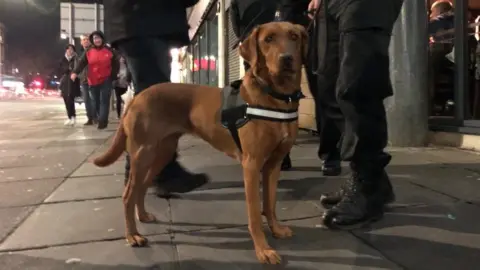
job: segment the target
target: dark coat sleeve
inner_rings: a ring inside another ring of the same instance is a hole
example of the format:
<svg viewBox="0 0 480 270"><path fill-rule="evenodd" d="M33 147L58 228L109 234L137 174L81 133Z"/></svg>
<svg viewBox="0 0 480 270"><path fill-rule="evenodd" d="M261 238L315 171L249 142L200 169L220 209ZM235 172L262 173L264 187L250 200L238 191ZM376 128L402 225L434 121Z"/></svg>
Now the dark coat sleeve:
<svg viewBox="0 0 480 270"><path fill-rule="evenodd" d="M87 67L88 63L88 59L87 55L88 49L87 49L80 58L77 62L77 63L73 71L73 73L78 74L80 73Z"/></svg>

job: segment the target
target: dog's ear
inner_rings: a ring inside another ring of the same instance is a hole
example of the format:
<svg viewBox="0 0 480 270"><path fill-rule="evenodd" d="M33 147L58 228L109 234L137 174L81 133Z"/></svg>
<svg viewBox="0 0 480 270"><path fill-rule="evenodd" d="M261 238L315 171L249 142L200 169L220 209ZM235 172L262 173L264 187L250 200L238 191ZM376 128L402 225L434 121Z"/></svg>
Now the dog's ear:
<svg viewBox="0 0 480 270"><path fill-rule="evenodd" d="M258 48L257 44L258 40L258 34L260 30L260 26L256 26L252 31L248 37L243 41L239 47L239 53L242 58L252 67L254 67L257 65L258 55Z"/></svg>
<svg viewBox="0 0 480 270"><path fill-rule="evenodd" d="M302 60L304 64L306 63L308 55L308 47L309 43L308 36L307 32L304 26L297 24L295 24L296 29L299 31L301 38L301 44L302 48L301 52L302 56Z"/></svg>

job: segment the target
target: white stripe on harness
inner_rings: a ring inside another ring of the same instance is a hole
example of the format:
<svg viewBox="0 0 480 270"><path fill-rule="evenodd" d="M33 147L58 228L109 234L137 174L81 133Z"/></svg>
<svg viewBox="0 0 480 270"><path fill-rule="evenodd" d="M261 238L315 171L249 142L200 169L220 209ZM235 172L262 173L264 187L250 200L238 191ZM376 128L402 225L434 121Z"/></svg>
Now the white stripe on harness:
<svg viewBox="0 0 480 270"><path fill-rule="evenodd" d="M255 108L247 107L246 111L246 115L253 115L267 118L283 120L296 120L298 117L298 112L289 112L291 113L279 112L270 110Z"/></svg>

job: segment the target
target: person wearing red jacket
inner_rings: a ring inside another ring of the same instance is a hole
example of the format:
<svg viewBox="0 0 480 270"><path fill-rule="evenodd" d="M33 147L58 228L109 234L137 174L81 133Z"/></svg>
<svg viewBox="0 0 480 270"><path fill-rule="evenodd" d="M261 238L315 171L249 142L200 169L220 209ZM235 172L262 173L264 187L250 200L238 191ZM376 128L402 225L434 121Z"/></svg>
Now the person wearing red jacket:
<svg viewBox="0 0 480 270"><path fill-rule="evenodd" d="M88 83L90 87L90 96L93 108L99 107L98 116L98 129L104 129L107 127L109 114L110 100L112 89L112 79L115 78L118 72L118 61L111 48L106 45L104 35L101 31L95 31L90 34L89 38L92 45L89 49L87 49L79 61L72 74L70 79L75 80L77 76L84 68L88 66L87 77Z"/></svg>

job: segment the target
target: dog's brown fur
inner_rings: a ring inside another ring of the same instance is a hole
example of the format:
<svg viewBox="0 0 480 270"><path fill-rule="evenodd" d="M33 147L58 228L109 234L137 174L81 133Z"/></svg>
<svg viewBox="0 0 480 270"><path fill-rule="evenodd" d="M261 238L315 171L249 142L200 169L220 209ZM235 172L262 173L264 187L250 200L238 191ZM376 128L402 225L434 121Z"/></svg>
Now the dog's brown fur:
<svg viewBox="0 0 480 270"><path fill-rule="evenodd" d="M104 154L93 161L96 165L102 167L113 164L126 149L131 156L131 168L130 177L123 194L126 228L126 239L132 246L144 246L148 240L137 232L135 217L135 209L140 222L153 222L156 218L145 210L144 199L153 177L160 172L176 151L179 138L186 133L193 134L208 142L215 148L240 161L243 168L248 217L248 225L258 259L263 263L275 264L280 262L280 256L267 243L262 227L259 190L261 172L263 179L263 209L269 226L274 236L280 238L291 237L292 231L278 222L275 211L277 183L279 176L282 159L290 150L297 136L297 122L280 122L261 120L252 120L238 130L244 153L239 151L228 130L220 126L219 115L221 104L221 93L219 88L197 85L164 83L152 86L136 96L127 107L110 149ZM241 89L241 95L248 104L280 109L298 109L298 102L287 103L273 98L260 90L261 85L268 85L280 93L289 94L300 88L302 60L306 58L307 35L303 27L285 22L276 22L258 26L239 48L241 56L253 67L245 75ZM280 63L280 54L288 54L293 56L292 70L285 70Z"/></svg>

